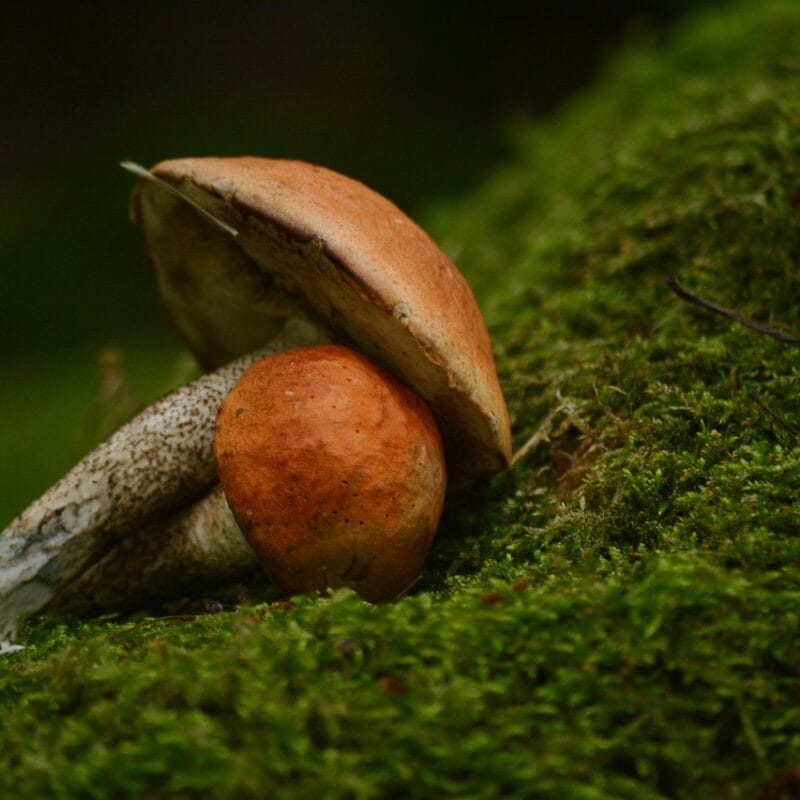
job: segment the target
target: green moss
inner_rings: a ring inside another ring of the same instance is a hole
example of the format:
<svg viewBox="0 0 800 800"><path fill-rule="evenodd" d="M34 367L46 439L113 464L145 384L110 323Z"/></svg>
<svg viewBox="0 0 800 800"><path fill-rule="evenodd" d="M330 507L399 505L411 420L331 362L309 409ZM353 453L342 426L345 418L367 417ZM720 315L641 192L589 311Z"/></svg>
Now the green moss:
<svg viewBox="0 0 800 800"><path fill-rule="evenodd" d="M615 61L595 87L544 123L516 127L516 157L467 202L431 213L431 225L473 282L488 316L519 447L538 431L537 445L469 504L449 512L423 581L411 596L374 608L343 591L328 599L302 598L293 605L247 602L234 612L192 617L32 621L26 630L28 649L0 661L0 794L23 797L321 797L737 798L754 796L771 775L800 763L800 466L797 350L682 303L664 283L672 272L699 293L788 331L800 332L800 5L771 2L729 7L686 23L665 48L632 50ZM753 400L756 390L776 415Z"/></svg>

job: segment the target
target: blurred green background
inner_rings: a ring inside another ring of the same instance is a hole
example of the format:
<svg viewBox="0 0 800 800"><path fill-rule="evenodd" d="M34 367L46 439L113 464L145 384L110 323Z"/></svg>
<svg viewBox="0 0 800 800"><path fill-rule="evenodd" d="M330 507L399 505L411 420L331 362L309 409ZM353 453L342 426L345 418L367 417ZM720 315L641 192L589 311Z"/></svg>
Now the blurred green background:
<svg viewBox="0 0 800 800"><path fill-rule="evenodd" d="M98 411L98 354L111 344L120 346L129 387L120 389L129 408L152 399L179 379L181 348L158 301L137 231L127 221L127 198L133 180L116 165L125 157L147 164L175 156L248 154L299 158L327 165L372 185L417 218L471 190L503 157L506 138L520 120L544 114L588 82L606 56L628 38L659 37L680 13L700 3L633 0L605 4L582 2L472 3L242 2L19 3L5 6L0 30L1 100L5 120L0 137L0 269L3 311L0 325L0 526L64 472L110 424ZM105 372L105 389L120 373L116 367Z"/></svg>

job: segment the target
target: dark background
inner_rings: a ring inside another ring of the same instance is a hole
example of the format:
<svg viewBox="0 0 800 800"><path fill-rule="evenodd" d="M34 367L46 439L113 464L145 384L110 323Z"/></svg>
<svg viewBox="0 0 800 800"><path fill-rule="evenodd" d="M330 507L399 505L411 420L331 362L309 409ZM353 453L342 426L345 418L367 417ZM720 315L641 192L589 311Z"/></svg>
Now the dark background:
<svg viewBox="0 0 800 800"><path fill-rule="evenodd" d="M128 194L134 180L116 166L125 157L147 165L170 156L248 154L300 158L326 165L367 182L417 217L426 207L467 193L506 153L506 132L512 120L543 115L587 82L612 51L627 39L660 38L681 13L705 3L650 0L609 3L584 2L470 3L245 2L6 3L0 23L0 103L4 119L0 135L0 267L2 282L0 349L0 526L69 465L88 444L82 429L93 402L96 350L109 343L119 343L127 355L132 382L145 400L155 393L180 349L168 325L145 266L139 234L126 220Z"/></svg>

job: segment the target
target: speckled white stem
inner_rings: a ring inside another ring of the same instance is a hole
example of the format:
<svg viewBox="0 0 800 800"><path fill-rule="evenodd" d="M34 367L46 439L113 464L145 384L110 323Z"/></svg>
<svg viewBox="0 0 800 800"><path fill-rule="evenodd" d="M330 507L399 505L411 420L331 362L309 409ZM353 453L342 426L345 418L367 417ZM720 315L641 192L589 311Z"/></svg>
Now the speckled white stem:
<svg viewBox="0 0 800 800"><path fill-rule="evenodd" d="M74 468L0 533L0 640L13 635L19 614L42 610L56 594L105 555L111 547L123 537L146 526L157 529L177 511L217 482L213 451L214 424L219 404L244 370L258 357L326 339L323 333L305 321L291 320L280 334L263 349L235 361L179 389L144 410L83 459Z"/></svg>
<svg viewBox="0 0 800 800"><path fill-rule="evenodd" d="M138 530L114 545L108 553L55 596L46 609L84 614L142 607L161 600L174 599L244 579L258 569L258 562L253 551L238 527L229 508L221 485L216 484L207 495L168 519Z"/></svg>

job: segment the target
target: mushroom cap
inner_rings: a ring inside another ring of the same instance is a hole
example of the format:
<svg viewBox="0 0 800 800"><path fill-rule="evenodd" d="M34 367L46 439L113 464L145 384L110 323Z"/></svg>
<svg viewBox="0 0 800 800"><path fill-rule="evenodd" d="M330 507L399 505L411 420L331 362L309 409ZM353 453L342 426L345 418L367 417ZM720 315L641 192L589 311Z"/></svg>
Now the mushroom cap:
<svg viewBox="0 0 800 800"><path fill-rule="evenodd" d="M271 579L287 595L348 585L369 601L388 600L402 593L417 578L435 534L444 502L446 475L441 439L431 413L419 397L362 355L340 345L319 345L295 349L257 361L246 372L224 400L217 416L215 455L221 482L236 520Z"/></svg>
<svg viewBox="0 0 800 800"><path fill-rule="evenodd" d="M360 183L327 169L302 162L243 157L239 158L191 158L161 162L150 171L159 181L140 180L132 201L132 214L142 227L164 301L183 336L203 364L211 368L262 345L288 316L305 316L330 331L337 341L353 346L413 388L427 401L442 430L451 478L461 485L509 465L511 443L508 414L498 380L489 338L474 296L463 277L431 239L390 201ZM168 192L158 181L175 189Z"/></svg>

